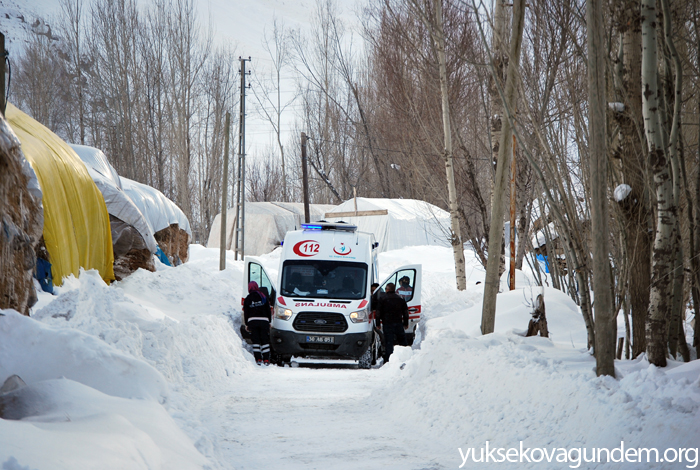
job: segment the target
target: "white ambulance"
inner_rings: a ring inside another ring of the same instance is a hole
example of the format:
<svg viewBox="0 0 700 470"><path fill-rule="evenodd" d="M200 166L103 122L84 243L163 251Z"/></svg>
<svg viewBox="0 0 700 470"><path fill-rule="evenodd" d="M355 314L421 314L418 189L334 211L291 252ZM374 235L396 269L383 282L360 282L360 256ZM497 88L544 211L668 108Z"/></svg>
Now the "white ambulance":
<svg viewBox="0 0 700 470"><path fill-rule="evenodd" d="M271 329L271 347L278 364L290 362L293 357L357 360L360 368L370 368L381 355L381 343L375 327L371 287L378 279L377 246L373 234L358 232L356 226L341 222L335 223L320 222L302 225L302 230L287 232L283 244L278 277L274 284L258 259L246 256L243 294L247 295L247 282L254 281L267 290L274 301L274 311ZM403 289L399 293L408 302L410 322L406 332L411 345L421 314L420 292L421 278L421 265L408 265L396 270L379 285L382 293L386 284L390 282Z"/></svg>

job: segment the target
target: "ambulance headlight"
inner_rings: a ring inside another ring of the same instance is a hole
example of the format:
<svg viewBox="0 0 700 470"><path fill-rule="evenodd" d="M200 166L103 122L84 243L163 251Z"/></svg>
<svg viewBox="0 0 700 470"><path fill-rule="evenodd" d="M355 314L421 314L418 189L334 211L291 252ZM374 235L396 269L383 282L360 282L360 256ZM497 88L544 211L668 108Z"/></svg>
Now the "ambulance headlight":
<svg viewBox="0 0 700 470"><path fill-rule="evenodd" d="M289 320L291 317L293 312L291 310L278 305L276 308L275 313L275 317L282 320Z"/></svg>
<svg viewBox="0 0 700 470"><path fill-rule="evenodd" d="M368 321L368 311L367 309L363 309L355 312L350 313L350 318L353 323L357 323L366 322Z"/></svg>

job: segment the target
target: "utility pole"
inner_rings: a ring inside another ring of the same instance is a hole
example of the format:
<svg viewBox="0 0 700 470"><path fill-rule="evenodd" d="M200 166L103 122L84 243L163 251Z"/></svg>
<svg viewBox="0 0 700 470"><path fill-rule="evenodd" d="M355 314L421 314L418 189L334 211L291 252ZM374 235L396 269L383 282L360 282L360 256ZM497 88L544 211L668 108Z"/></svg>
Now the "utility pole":
<svg viewBox="0 0 700 470"><path fill-rule="evenodd" d="M510 187L510 265L509 280L510 290L515 290L515 276L516 254L515 232L516 194L515 179L516 181L516 138L513 134L513 148L511 164Z"/></svg>
<svg viewBox="0 0 700 470"><path fill-rule="evenodd" d="M225 270L226 265L227 213L228 170L229 156L229 140L230 114L228 111L225 118L225 142L223 160L223 172L221 216L220 221L221 225L220 242L220 270Z"/></svg>
<svg viewBox="0 0 700 470"><path fill-rule="evenodd" d="M5 117L6 105L6 89L5 82L6 62L8 53L5 48L5 35L2 33L0 33L0 58L1 56L0 65L0 110Z"/></svg>
<svg viewBox="0 0 700 470"><path fill-rule="evenodd" d="M304 209L304 213L305 223L310 223L309 201L308 182L307 159L307 152L306 154L307 146L307 136L303 131L301 134L301 155L302 161L303 191Z"/></svg>
<svg viewBox="0 0 700 470"><path fill-rule="evenodd" d="M239 252L242 260L244 259L245 209L245 92L246 88L245 79L246 75L245 66L245 61L250 61L250 57L247 59L239 58L241 64L240 73L241 77L240 92L239 138L238 166L237 181L236 220L234 234L235 239L234 246L234 259L237 260Z"/></svg>

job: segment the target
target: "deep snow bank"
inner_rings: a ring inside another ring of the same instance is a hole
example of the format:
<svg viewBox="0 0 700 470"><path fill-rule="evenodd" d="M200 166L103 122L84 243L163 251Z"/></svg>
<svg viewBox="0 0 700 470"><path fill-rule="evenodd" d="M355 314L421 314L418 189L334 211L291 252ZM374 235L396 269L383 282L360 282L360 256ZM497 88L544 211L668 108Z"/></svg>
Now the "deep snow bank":
<svg viewBox="0 0 700 470"><path fill-rule="evenodd" d="M617 448L623 440L628 447L680 448L697 447L700 430L700 380L695 366L693 383L686 377L675 378L672 370L668 373L637 360L629 366L641 365L640 370L626 373L624 365L618 362L620 381L607 377L595 378L595 360L585 351L554 344L541 337L526 338L513 334L494 334L476 338L456 329L434 329L429 326L421 348L403 356L403 370L399 364L389 363L395 370L395 384L384 393L394 398L382 405L383 412L391 416L399 414L405 419L408 433L425 433L426 428L443 450L435 453L443 457L443 464L461 465L458 448L483 448L488 440L491 447L517 448L522 440L526 447L549 448ZM595 468L685 468L677 463L647 465L610 463ZM568 468L568 463L519 463L517 468ZM503 464L470 463L464 468L502 468ZM580 468L591 468L584 463Z"/></svg>
<svg viewBox="0 0 700 470"><path fill-rule="evenodd" d="M481 304L427 322L425 338L418 349L400 348L399 355L386 366L394 372L395 382L383 394L392 398L381 405L382 412L389 416L402 415L409 433L425 433L427 428L442 450L437 453L444 465L459 466L462 462L458 449L476 448L478 453L488 440L491 447L518 448L520 441L530 448L616 448L623 440L628 447L654 447L663 453L666 448L697 448L700 431L700 366L697 361L683 365L673 361L665 371L651 366L642 358L632 361L616 361L618 380L595 376L595 360L585 348L585 329L575 304L559 291L545 289L550 332L560 341L538 337L525 338L520 335L529 312L529 289L498 294L496 333L484 336L479 335ZM566 468L577 463L545 463L518 463L518 468ZM505 468L503 463L475 463L470 460L463 468ZM595 468L640 468L639 463L609 463ZM645 468L686 468L676 462L641 466ZM592 468L585 463L578 468Z"/></svg>
<svg viewBox="0 0 700 470"><path fill-rule="evenodd" d="M114 429L109 432L96 432L89 442L100 448L113 439L123 443L114 447L127 449L112 468L235 468L235 463L226 461L219 454L219 438L199 419L198 406L224 388L242 379L254 366L231 325L230 317L239 309L242 262L229 259L229 270L218 272L218 251L192 245L192 261L176 268L163 267L156 273L140 270L124 281L107 286L95 271L82 271L79 279L68 278L57 297L41 295L39 306L31 319L12 313L0 318L0 329L8 336L0 339L0 376L19 375L32 387L44 380L65 377L116 397L155 399L150 415L158 415L158 409L167 420L154 419L155 427L137 432L128 426L112 427L113 415L94 422L94 429ZM0 463L15 458L20 466L30 464L38 470L60 468L47 463L62 456L63 430L26 428L24 421L3 422L0 436L9 435L16 426L29 430L17 434L39 433L41 438L57 443L42 449L43 460L28 459L32 446L22 445L19 438L0 455ZM95 395L77 388L54 385L41 393L50 401L68 402L72 393L71 415L79 408L76 404L84 401L86 411L95 408ZM180 434L173 447L183 449L185 458L182 464L172 465L164 458L152 460L153 447L166 456L162 437L173 433ZM130 406L132 399L113 403L112 409L122 420L144 414ZM92 452L66 460L68 468L96 468L95 462L90 466ZM132 459L134 452L145 455L142 461ZM140 447L131 441L144 441L152 444ZM82 441L82 435L75 434L76 443Z"/></svg>
<svg viewBox="0 0 700 470"><path fill-rule="evenodd" d="M19 375L28 385L0 396L0 405L4 419L0 419L0 460L5 468L30 469L104 469L203 468L207 461L196 449L159 402L166 402L168 390L164 377L150 365L118 350L96 337L76 330L49 326L10 310L3 310L0 320L0 381L4 382L11 374ZM92 277L102 281L95 271Z"/></svg>
<svg viewBox="0 0 700 470"><path fill-rule="evenodd" d="M0 319L0 384L12 375L18 375L28 384L44 380L64 377L81 383L109 395L125 398L149 399L165 403L168 394L167 386L162 375L149 365L117 350L94 336L78 331L51 327L11 310L4 310ZM93 275L99 279L99 273Z"/></svg>

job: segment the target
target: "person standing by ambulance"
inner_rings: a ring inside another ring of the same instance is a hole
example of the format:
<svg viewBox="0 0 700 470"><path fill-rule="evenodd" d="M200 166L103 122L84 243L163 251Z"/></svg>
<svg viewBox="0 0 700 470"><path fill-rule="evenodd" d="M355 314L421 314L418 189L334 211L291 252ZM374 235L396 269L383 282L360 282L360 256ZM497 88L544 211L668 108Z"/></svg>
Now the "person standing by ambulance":
<svg viewBox="0 0 700 470"><path fill-rule="evenodd" d="M387 363L393 351L395 343L403 346L407 345L405 334L405 328L407 328L409 323L408 307L404 299L395 292L395 284L389 282L385 288L385 293L380 298L378 304L378 321L382 326L385 341L384 356L384 363Z"/></svg>
<svg viewBox="0 0 700 470"><path fill-rule="evenodd" d="M252 341L255 360L258 365L270 365L270 333L271 311L270 305L266 295L260 289L258 285L254 280L248 283L248 296L245 298L243 307L245 327L251 334Z"/></svg>

